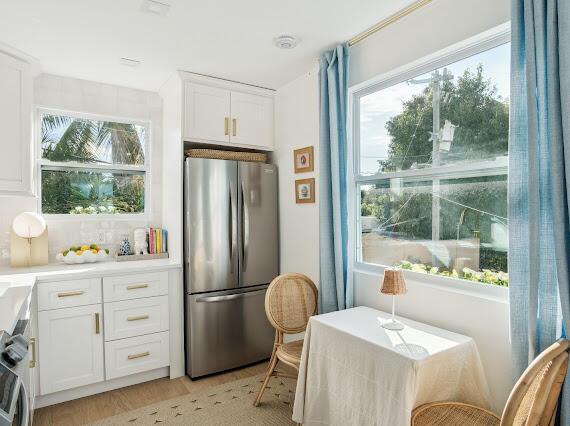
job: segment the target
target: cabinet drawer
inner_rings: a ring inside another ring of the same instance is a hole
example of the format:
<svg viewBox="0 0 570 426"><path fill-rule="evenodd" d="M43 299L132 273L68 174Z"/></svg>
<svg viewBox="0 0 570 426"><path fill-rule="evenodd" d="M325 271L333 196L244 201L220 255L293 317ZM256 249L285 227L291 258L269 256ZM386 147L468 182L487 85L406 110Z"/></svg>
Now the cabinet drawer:
<svg viewBox="0 0 570 426"><path fill-rule="evenodd" d="M168 296L160 296L156 297L107 303L104 304L105 341L109 341L164 331L168 330L169 321L168 304Z"/></svg>
<svg viewBox="0 0 570 426"><path fill-rule="evenodd" d="M156 296L168 294L168 272L153 272L155 273L137 274L132 274L121 276L103 277L103 294L105 302L110 302Z"/></svg>
<svg viewBox="0 0 570 426"><path fill-rule="evenodd" d="M42 282L38 283L38 307L39 311L79 306L101 303L101 282L100 278L93 278L91 279L84 279L53 282Z"/></svg>
<svg viewBox="0 0 570 426"><path fill-rule="evenodd" d="M118 340L106 343L105 348L106 376L107 380L164 367L169 365L169 332L164 332Z"/></svg>

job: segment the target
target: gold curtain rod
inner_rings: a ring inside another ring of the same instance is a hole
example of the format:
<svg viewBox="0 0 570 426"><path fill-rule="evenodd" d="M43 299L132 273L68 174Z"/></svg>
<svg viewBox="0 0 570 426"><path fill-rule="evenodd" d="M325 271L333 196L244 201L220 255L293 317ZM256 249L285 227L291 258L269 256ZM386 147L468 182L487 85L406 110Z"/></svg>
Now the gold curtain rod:
<svg viewBox="0 0 570 426"><path fill-rule="evenodd" d="M379 31L406 16L426 5L430 3L433 0L418 0L413 3L392 15L365 31L352 38L348 41L348 45L352 46L364 40Z"/></svg>

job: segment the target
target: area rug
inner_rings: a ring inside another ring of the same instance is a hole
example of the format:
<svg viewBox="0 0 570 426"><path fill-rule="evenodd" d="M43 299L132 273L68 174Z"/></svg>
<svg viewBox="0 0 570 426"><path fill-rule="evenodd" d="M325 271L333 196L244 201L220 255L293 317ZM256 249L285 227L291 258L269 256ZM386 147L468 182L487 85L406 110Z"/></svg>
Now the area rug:
<svg viewBox="0 0 570 426"><path fill-rule="evenodd" d="M138 425L202 425L206 426L221 425L289 425L295 424L291 419L295 388L296 382L292 379L272 377L259 406L255 408L252 404L264 376L259 375L213 387L169 400L164 401L122 414L107 418L92 424L93 426Z"/></svg>

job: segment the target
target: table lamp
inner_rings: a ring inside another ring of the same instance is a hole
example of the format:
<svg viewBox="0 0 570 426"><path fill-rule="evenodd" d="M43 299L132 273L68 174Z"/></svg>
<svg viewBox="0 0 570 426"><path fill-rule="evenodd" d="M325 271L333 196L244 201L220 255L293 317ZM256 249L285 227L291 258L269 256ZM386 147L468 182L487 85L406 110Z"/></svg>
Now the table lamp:
<svg viewBox="0 0 570 426"><path fill-rule="evenodd" d="M46 264L48 259L47 238L47 228L46 223L42 216L32 212L24 212L17 216L12 223L11 254L11 262L12 266L28 266Z"/></svg>
<svg viewBox="0 0 570 426"><path fill-rule="evenodd" d="M392 319L389 321L381 323L383 327L390 330L401 330L405 327L403 324L395 319L395 296L405 294L407 291L402 270L398 269L386 268L384 271L384 275L381 288L381 293L393 296L392 297Z"/></svg>

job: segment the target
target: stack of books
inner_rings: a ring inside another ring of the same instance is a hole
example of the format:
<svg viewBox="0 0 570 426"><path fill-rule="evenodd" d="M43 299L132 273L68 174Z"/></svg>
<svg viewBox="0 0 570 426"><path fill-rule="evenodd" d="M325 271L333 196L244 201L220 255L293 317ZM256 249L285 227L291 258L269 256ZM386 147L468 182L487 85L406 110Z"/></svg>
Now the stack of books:
<svg viewBox="0 0 570 426"><path fill-rule="evenodd" d="M166 230L157 228L152 228L152 227L148 229L148 250L149 254L168 253L168 234Z"/></svg>

